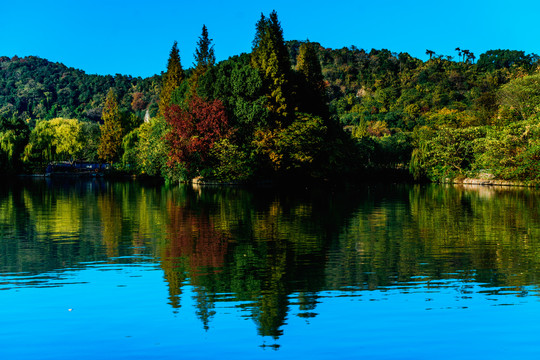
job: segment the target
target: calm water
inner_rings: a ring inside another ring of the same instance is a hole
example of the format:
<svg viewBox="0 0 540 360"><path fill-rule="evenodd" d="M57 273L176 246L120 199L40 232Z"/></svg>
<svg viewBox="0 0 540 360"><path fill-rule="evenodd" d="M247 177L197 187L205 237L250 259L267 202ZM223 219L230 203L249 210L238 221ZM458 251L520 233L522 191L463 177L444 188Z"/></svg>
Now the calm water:
<svg viewBox="0 0 540 360"><path fill-rule="evenodd" d="M540 354L540 193L533 190L438 186L363 186L345 191L308 190L289 192L269 190L169 188L128 182L23 180L0 188L0 359L300 359L498 359L531 358Z"/></svg>

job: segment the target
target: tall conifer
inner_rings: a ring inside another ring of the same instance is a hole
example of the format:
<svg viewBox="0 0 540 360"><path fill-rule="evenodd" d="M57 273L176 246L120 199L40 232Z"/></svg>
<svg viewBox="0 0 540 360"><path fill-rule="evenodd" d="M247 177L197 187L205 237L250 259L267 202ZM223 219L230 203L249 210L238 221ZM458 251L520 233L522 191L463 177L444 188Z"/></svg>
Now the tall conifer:
<svg viewBox="0 0 540 360"><path fill-rule="evenodd" d="M111 87L108 92L102 114L103 125L100 126L101 134L98 149L98 155L100 159L112 163L117 157L122 141L122 135L121 118L117 98L114 91Z"/></svg>
<svg viewBox="0 0 540 360"><path fill-rule="evenodd" d="M254 68L259 70L265 83L268 102L268 108L276 117L276 121L280 122L283 120L290 119L294 106L292 100L292 92L290 79L291 75L291 66L288 51L283 36L283 32L277 17L277 13L273 11L268 18L261 14L261 18L256 25L256 34L253 43L253 47L251 63Z"/></svg>
<svg viewBox="0 0 540 360"><path fill-rule="evenodd" d="M205 25L203 25L202 32L200 37L197 43L197 47L194 55L195 61L194 66L194 70L190 79L189 78L190 92L190 96L197 95L198 80L210 67L214 65L215 61L214 46L212 45L212 41L209 37L208 31Z"/></svg>
<svg viewBox="0 0 540 360"><path fill-rule="evenodd" d="M304 43L300 46L299 53L297 59L297 71L301 74L303 82L299 96L301 111L310 113L316 115L326 117L328 114L326 91L324 80L321 67L314 44L308 41Z"/></svg>
<svg viewBox="0 0 540 360"><path fill-rule="evenodd" d="M184 76L183 71L181 64L179 52L177 42L175 41L171 50L168 61L167 70L163 77L163 82L162 89L160 94L159 111L162 116L170 104L172 95L175 89L179 87L182 81Z"/></svg>
<svg viewBox="0 0 540 360"><path fill-rule="evenodd" d="M214 46L212 44L212 39L209 38L207 27L203 24L202 33L197 43L196 53L194 54L195 60L194 67L205 67L212 66L215 62Z"/></svg>

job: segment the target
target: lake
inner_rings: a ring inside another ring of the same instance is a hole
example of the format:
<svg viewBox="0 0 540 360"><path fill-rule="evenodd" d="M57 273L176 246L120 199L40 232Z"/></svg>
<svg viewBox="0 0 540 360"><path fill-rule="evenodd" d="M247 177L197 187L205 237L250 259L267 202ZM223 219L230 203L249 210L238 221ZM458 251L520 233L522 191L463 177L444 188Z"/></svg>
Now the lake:
<svg viewBox="0 0 540 360"><path fill-rule="evenodd" d="M132 182L109 182L99 179L21 179L0 188L0 359L359 359L492 359L531 358L540 354L540 192L533 189L431 185L359 185L345 189L266 189L170 187Z"/></svg>

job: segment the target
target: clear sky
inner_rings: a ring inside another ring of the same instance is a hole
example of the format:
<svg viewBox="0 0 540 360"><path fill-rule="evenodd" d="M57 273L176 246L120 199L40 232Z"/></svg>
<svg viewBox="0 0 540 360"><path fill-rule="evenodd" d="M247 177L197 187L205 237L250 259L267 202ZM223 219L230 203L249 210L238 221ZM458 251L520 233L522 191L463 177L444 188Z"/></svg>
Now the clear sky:
<svg viewBox="0 0 540 360"><path fill-rule="evenodd" d="M334 1L279 0L270 2L210 0L201 1L167 0L144 1L140 0L59 0L55 1L41 0L6 1L0 7L0 56L21 56L34 55L84 70L89 74L124 74L147 77L165 70L168 55L174 40L178 41L184 69L191 66L196 43L205 23L214 42L217 59L224 60L231 56L250 51L256 23L262 11L267 16L274 8L278 13L286 40L312 40L332 49L354 45L365 50L385 48L397 52L408 52L413 56L426 59L425 50L430 49L439 54L456 56L455 48L469 49L477 55L491 49L511 49L540 54L538 18L540 14L540 1L463 0L447 1L422 0Z"/></svg>

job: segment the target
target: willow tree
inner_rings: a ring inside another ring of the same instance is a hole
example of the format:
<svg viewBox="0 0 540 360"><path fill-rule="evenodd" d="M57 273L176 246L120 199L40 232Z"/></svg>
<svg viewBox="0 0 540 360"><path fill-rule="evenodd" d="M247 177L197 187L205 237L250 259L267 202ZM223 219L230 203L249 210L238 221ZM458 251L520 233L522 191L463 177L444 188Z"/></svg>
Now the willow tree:
<svg viewBox="0 0 540 360"><path fill-rule="evenodd" d="M98 148L98 155L100 159L112 163L118 157L122 142L122 135L121 116L116 95L113 89L111 87L108 92L102 114L103 125L100 126L101 131L100 140Z"/></svg>
<svg viewBox="0 0 540 360"><path fill-rule="evenodd" d="M183 80L184 76L183 70L181 64L178 46L177 42L175 41L172 48L169 56L167 68L167 72L163 76L162 89L160 95L159 112L162 116L170 105L173 92L179 87Z"/></svg>

